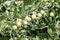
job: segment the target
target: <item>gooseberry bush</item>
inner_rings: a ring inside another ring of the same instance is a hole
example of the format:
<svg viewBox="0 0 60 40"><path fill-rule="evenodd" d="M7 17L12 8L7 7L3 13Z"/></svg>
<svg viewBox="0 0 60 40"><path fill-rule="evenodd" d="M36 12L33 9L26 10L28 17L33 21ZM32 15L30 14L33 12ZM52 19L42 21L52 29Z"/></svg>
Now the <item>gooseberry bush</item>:
<svg viewBox="0 0 60 40"><path fill-rule="evenodd" d="M0 0L0 40L60 40L60 0Z"/></svg>

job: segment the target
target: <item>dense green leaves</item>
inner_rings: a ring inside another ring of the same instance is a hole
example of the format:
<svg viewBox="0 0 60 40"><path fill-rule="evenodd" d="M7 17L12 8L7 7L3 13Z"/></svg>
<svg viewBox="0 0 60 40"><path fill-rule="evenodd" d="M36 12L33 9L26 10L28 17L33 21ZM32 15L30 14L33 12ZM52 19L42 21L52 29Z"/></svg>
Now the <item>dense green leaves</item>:
<svg viewBox="0 0 60 40"><path fill-rule="evenodd" d="M1 0L0 3L0 34L2 35L0 39L1 40L60 40L59 35L60 37L60 0L9 0L11 1L5 0Z"/></svg>

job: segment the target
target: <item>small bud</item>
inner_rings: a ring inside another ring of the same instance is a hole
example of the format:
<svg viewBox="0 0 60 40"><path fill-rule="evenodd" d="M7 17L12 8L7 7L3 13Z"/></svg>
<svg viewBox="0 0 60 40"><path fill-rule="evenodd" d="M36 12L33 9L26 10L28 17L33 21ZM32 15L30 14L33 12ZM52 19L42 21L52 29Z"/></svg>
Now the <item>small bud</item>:
<svg viewBox="0 0 60 40"><path fill-rule="evenodd" d="M21 22L23 20L21 19L17 19L18 22Z"/></svg>
<svg viewBox="0 0 60 40"><path fill-rule="evenodd" d="M27 38L25 38L25 40L30 40Z"/></svg>
<svg viewBox="0 0 60 40"><path fill-rule="evenodd" d="M32 7L32 5L27 5L30 7Z"/></svg>
<svg viewBox="0 0 60 40"><path fill-rule="evenodd" d="M13 40L13 38L8 39L11 40Z"/></svg>
<svg viewBox="0 0 60 40"><path fill-rule="evenodd" d="M54 15L53 11L52 13L51 11L50 16L53 17Z"/></svg>
<svg viewBox="0 0 60 40"><path fill-rule="evenodd" d="M27 16L25 18L26 21L31 21L31 18Z"/></svg>
<svg viewBox="0 0 60 40"><path fill-rule="evenodd" d="M8 7L11 3L11 1L6 1L5 3Z"/></svg>
<svg viewBox="0 0 60 40"><path fill-rule="evenodd" d="M31 12L35 15L36 15L36 12L35 11Z"/></svg>
<svg viewBox="0 0 60 40"><path fill-rule="evenodd" d="M36 15L33 14L32 17L32 19L36 19Z"/></svg>
<svg viewBox="0 0 60 40"><path fill-rule="evenodd" d="M15 30L16 28L17 30L17 26L15 25L11 27Z"/></svg>
<svg viewBox="0 0 60 40"><path fill-rule="evenodd" d="M46 12L43 10L41 10L41 13L44 14Z"/></svg>
<svg viewBox="0 0 60 40"><path fill-rule="evenodd" d="M52 29L49 29L49 32L52 33Z"/></svg>
<svg viewBox="0 0 60 40"><path fill-rule="evenodd" d="M26 25L28 24L28 22L24 20L23 19L23 24Z"/></svg>
<svg viewBox="0 0 60 40"><path fill-rule="evenodd" d="M17 26L21 26L22 25L21 21L22 23L22 19L17 19L16 24Z"/></svg>
<svg viewBox="0 0 60 40"><path fill-rule="evenodd" d="M22 26L22 23L17 21L16 24L18 26Z"/></svg>
<svg viewBox="0 0 60 40"><path fill-rule="evenodd" d="M19 5L23 3L23 1L16 1L15 4Z"/></svg>
<svg viewBox="0 0 60 40"><path fill-rule="evenodd" d="M38 15L37 13L38 17L42 17L42 14L38 13Z"/></svg>

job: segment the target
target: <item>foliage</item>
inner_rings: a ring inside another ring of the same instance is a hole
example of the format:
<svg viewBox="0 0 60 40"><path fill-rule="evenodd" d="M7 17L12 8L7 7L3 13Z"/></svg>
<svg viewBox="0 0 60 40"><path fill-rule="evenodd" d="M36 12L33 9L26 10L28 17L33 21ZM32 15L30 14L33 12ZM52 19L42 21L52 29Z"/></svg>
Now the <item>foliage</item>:
<svg viewBox="0 0 60 40"><path fill-rule="evenodd" d="M9 0L11 1L5 0L1 0L0 3L0 40L60 40L60 0Z"/></svg>

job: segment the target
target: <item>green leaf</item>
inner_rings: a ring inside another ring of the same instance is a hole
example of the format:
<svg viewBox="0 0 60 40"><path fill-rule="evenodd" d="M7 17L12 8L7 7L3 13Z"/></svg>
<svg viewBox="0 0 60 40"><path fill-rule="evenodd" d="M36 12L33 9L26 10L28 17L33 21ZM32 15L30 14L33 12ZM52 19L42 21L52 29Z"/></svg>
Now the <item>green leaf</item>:
<svg viewBox="0 0 60 40"><path fill-rule="evenodd" d="M0 31L2 31L2 30L6 24L6 20L2 20L0 23Z"/></svg>
<svg viewBox="0 0 60 40"><path fill-rule="evenodd" d="M17 40L25 40L25 38L26 37L22 36Z"/></svg>

